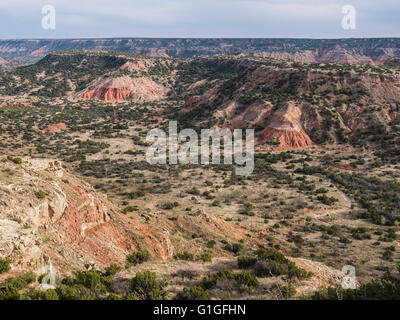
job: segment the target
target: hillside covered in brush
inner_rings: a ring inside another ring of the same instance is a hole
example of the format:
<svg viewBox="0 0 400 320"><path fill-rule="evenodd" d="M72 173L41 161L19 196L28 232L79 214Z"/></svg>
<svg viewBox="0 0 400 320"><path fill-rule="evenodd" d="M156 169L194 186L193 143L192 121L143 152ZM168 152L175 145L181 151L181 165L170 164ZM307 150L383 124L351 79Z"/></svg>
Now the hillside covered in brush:
<svg viewBox="0 0 400 320"><path fill-rule="evenodd" d="M360 283L379 278L400 259L398 235L400 220L399 114L400 100L399 66L396 58L382 65L298 62L253 56L222 56L194 58L149 57L126 52L62 51L49 54L36 63L0 73L0 219L0 297L28 298L49 297L67 299L146 298L134 284L143 277L152 279L161 286L157 297L188 299L282 299L303 297L323 288L340 285L343 265L355 265ZM150 165L145 157L149 144L145 137L152 128L168 130L169 120L177 120L180 128L255 128L257 138L253 172L247 176L236 176L234 165ZM30 272L40 275L50 260L64 279L54 291L36 292L42 286ZM330 298L330 291L317 291L316 296Z"/></svg>
<svg viewBox="0 0 400 320"><path fill-rule="evenodd" d="M126 53L78 52L53 53L33 65L2 73L0 79L0 94L8 96L67 99L71 101L135 102L148 103L173 100L175 105L163 110L165 116L178 117L182 126L205 127L255 128L259 145L276 145L281 149L306 147L311 145L349 143L354 146L375 147L390 151L387 157L397 157L399 103L400 99L400 68L393 62L386 66L353 65L343 64L301 63L265 58L222 56L210 58L188 59L155 58Z"/></svg>

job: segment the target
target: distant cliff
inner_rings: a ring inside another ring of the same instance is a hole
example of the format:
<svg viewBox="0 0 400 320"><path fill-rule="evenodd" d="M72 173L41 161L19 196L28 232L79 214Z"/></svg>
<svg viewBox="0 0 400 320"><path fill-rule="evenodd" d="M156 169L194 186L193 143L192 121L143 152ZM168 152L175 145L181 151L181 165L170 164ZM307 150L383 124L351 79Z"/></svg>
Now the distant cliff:
<svg viewBox="0 0 400 320"><path fill-rule="evenodd" d="M400 55L400 38L350 39L191 39L123 38L116 39L89 39L9 40L0 40L0 58L17 58L27 61L37 60L54 51L65 50L83 50L126 51L151 56L167 56L181 58L191 58L218 55L244 55L270 57L284 59L290 59L300 62L332 62L356 64L380 64Z"/></svg>

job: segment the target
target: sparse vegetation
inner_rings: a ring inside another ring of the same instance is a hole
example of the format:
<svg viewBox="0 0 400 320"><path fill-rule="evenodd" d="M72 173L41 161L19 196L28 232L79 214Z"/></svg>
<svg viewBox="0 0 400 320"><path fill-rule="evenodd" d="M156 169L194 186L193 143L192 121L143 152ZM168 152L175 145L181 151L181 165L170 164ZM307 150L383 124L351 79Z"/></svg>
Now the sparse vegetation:
<svg viewBox="0 0 400 320"><path fill-rule="evenodd" d="M266 298L288 299L301 296L298 285L314 281L312 273L304 269L297 258L305 258L304 268L311 269L318 263L326 264L328 278L332 268L336 269L354 258L362 281L380 276L398 260L397 240L400 222L399 182L400 98L390 79L399 75L400 69L393 66L367 66L332 63L301 63L260 57L220 56L188 60L156 57L143 57L128 53L66 52L53 53L36 64L0 73L0 91L2 106L0 110L0 149L5 156L0 163L0 213L12 229L22 233L37 232L41 236L36 240L51 247L55 239L46 226L27 218L26 203L33 206L49 202L49 216L57 217L56 201L62 194L53 182L68 196L67 203L83 210L98 210L105 223L93 228L90 220L76 228L91 237L100 238L105 227L125 229L120 239L117 234L111 247L121 245L122 250L149 249L130 252L126 259L124 275L144 267L133 268L146 262L145 268L157 270L160 256L182 261L167 261L172 289L154 272L144 271L129 275L129 293L115 294L111 284L122 269L114 263L102 271L84 270L63 279L56 288L45 291L33 289L36 276L29 272L0 282L0 299L61 300L78 300L165 299L178 292L177 299L245 299L249 293ZM285 150L293 142L280 137L257 144L254 172L247 176L235 175L235 165L189 165L149 164L145 158L147 147L146 134L152 127L167 129L169 120L177 120L179 128L192 128L199 133L206 128L237 127L232 119L247 119L249 112L261 117L244 125L255 130L258 138L268 137L269 121L278 121L276 115L301 105L299 121L305 133L317 146ZM85 90L101 77L112 79L123 76L148 79L164 87L166 94L152 100L104 102L66 98L67 92L73 96ZM384 279L363 286L352 293L331 288L316 293L313 297L329 299L339 296L354 299L396 297L397 277L387 274ZM368 90L363 79L380 74L384 77L388 95L378 95ZM93 203L70 183L73 173L95 187ZM52 158L62 160L62 164L44 169L27 158ZM127 57L138 60L139 69L123 68ZM10 261L0 258L0 274L10 272ZM32 169L40 179L27 181L22 178ZM67 241L59 247L64 253L71 249ZM105 210L96 202L108 198ZM22 215L13 204L25 204ZM222 117L220 110L231 114ZM173 55L174 49L165 52Z"/></svg>
<svg viewBox="0 0 400 320"><path fill-rule="evenodd" d="M138 251L134 252L127 257L127 262L128 266L132 265L136 265L141 264L145 262L150 260L150 253L146 251Z"/></svg>
<svg viewBox="0 0 400 320"><path fill-rule="evenodd" d="M7 272L11 270L10 261L8 259L0 258L0 274Z"/></svg>
<svg viewBox="0 0 400 320"><path fill-rule="evenodd" d="M168 292L164 290L167 284L166 281L158 279L156 274L147 270L144 271L140 272L139 271L136 275L131 281L130 289L132 294L140 300L165 300Z"/></svg>

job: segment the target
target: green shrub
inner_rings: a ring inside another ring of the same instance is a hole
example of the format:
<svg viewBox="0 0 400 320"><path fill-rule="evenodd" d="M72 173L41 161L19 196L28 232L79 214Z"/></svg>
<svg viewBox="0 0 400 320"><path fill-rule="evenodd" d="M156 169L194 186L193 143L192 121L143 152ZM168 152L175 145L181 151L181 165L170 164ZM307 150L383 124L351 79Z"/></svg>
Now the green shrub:
<svg viewBox="0 0 400 320"><path fill-rule="evenodd" d="M179 206L179 203L177 202L165 202L167 203L163 203L161 206L162 209L167 210L172 210L174 208Z"/></svg>
<svg viewBox="0 0 400 320"><path fill-rule="evenodd" d="M20 299L20 295L18 289L12 286L3 286L5 287L0 287L0 300L18 300Z"/></svg>
<svg viewBox="0 0 400 320"><path fill-rule="evenodd" d="M122 210L123 215L124 214L130 213L138 210L137 209L136 207L128 206L126 207Z"/></svg>
<svg viewBox="0 0 400 320"><path fill-rule="evenodd" d="M185 251L182 253L178 253L173 257L178 260L192 261L194 260L194 256L193 254L188 252L189 251Z"/></svg>
<svg viewBox="0 0 400 320"><path fill-rule="evenodd" d="M242 255L243 256L239 256L237 260L238 262L238 266L243 269L249 268L254 266L257 260L257 258L255 257L246 256Z"/></svg>
<svg viewBox="0 0 400 320"><path fill-rule="evenodd" d="M75 282L74 280L74 285L81 285L88 289L92 290L94 291L99 290L102 292L106 292L111 285L111 279L107 277L102 275L99 271L95 270L89 270L87 271L80 271L76 273Z"/></svg>
<svg viewBox="0 0 400 320"><path fill-rule="evenodd" d="M212 202L212 206L218 207L219 205L220 207L220 200L215 200Z"/></svg>
<svg viewBox="0 0 400 320"><path fill-rule="evenodd" d="M255 275L246 272L238 273L236 274L229 270L221 270L213 275L209 275L203 278L202 284L205 289L210 289L215 287L218 282L223 282L229 280L235 280L238 284L246 286L250 288L258 287L259 282Z"/></svg>
<svg viewBox="0 0 400 320"><path fill-rule="evenodd" d="M215 246L216 242L215 240L211 240L207 242L206 246L209 248L213 248Z"/></svg>
<svg viewBox="0 0 400 320"><path fill-rule="evenodd" d="M166 281L158 280L156 274L148 270L144 270L146 271L138 272L136 275L131 281L130 290L138 299L143 300L165 300L168 293L164 290L167 285Z"/></svg>
<svg viewBox="0 0 400 320"><path fill-rule="evenodd" d="M216 197L212 195L210 191L206 191L202 193L204 194L203 195L206 199L211 200L215 198Z"/></svg>
<svg viewBox="0 0 400 320"><path fill-rule="evenodd" d="M288 265L288 269L287 274L289 278L293 278L304 279L310 278L314 275L313 274L312 272L308 272L304 269L297 267L295 263L291 261L289 261Z"/></svg>
<svg viewBox="0 0 400 320"><path fill-rule="evenodd" d="M254 288L258 286L259 284L259 282L257 278L254 274L252 274L245 272L241 272L243 273L235 274L235 280L240 284L246 286L250 288Z"/></svg>
<svg viewBox="0 0 400 320"><path fill-rule="evenodd" d="M287 265L271 260L267 260L261 261L263 260L256 262L254 269L254 273L259 277L267 277L284 275L288 270Z"/></svg>
<svg viewBox="0 0 400 320"><path fill-rule="evenodd" d="M98 299L98 297L95 292L94 292L87 288L82 285L77 285L69 286L62 284L55 289L60 300L94 300Z"/></svg>
<svg viewBox="0 0 400 320"><path fill-rule="evenodd" d="M255 216L255 213L251 210L250 210L243 208L244 209L240 209L238 213L242 215L253 216Z"/></svg>
<svg viewBox="0 0 400 320"><path fill-rule="evenodd" d="M337 202L338 202L338 199L337 199L333 197L328 197L324 194L325 195L319 196L318 195L317 200L323 203L323 204L331 206Z"/></svg>
<svg viewBox="0 0 400 320"><path fill-rule="evenodd" d="M59 297L56 290L54 289L50 289L48 290L43 291L37 290L33 290L25 294L24 299L31 300L59 300Z"/></svg>
<svg viewBox="0 0 400 320"><path fill-rule="evenodd" d="M261 249L257 251L257 253L259 259L254 267L254 273L259 277L266 277L286 275L290 278L296 277L300 279L308 278L312 276L312 273L308 272L304 269L298 268L294 262L290 261L281 253L274 249Z"/></svg>
<svg viewBox="0 0 400 320"><path fill-rule="evenodd" d="M200 195L200 191L195 187L194 187L186 192L189 194L194 195Z"/></svg>
<svg viewBox="0 0 400 320"><path fill-rule="evenodd" d="M108 301L116 301L123 300L123 297L120 296L114 293L112 293L108 295L106 299Z"/></svg>
<svg viewBox="0 0 400 320"><path fill-rule="evenodd" d="M128 265L136 265L141 264L145 262L150 260L150 253L146 251L138 251L131 254L127 257L127 261Z"/></svg>
<svg viewBox="0 0 400 320"><path fill-rule="evenodd" d="M383 253L382 259L383 258L385 260L392 261L393 259L394 254L394 250L391 249L391 247L388 248L387 247Z"/></svg>
<svg viewBox="0 0 400 320"><path fill-rule="evenodd" d="M285 256L281 253L278 251L274 249L259 249L257 252L257 257L258 255L259 259L268 260L266 259L280 262L286 262L287 260Z"/></svg>
<svg viewBox="0 0 400 320"><path fill-rule="evenodd" d="M62 278L61 284L68 286L73 286L75 283L75 279L72 277L67 276L67 278L66 276L63 280Z"/></svg>
<svg viewBox="0 0 400 320"><path fill-rule="evenodd" d="M238 243L236 244L226 244L224 248L226 249L224 250L230 251L236 254L240 252L243 248L243 245Z"/></svg>
<svg viewBox="0 0 400 320"><path fill-rule="evenodd" d="M211 262L213 257L212 256L210 253L205 253L201 255L200 258L203 262Z"/></svg>
<svg viewBox="0 0 400 320"><path fill-rule="evenodd" d="M296 293L297 292L295 286L291 283L281 288L282 296L287 299L293 297Z"/></svg>
<svg viewBox="0 0 400 320"><path fill-rule="evenodd" d="M103 276L113 276L122 270L123 269L119 266L115 264L113 264L105 268L105 270L103 274L105 275Z"/></svg>
<svg viewBox="0 0 400 320"><path fill-rule="evenodd" d="M27 288L29 284L33 283L36 279L36 275L35 274L31 272L27 272L17 277L8 278L2 283L6 286L14 287L18 289L19 290Z"/></svg>
<svg viewBox="0 0 400 320"><path fill-rule="evenodd" d="M190 289L186 287L184 288L182 293L178 294L177 298L180 300L209 300L211 299L211 295L205 290L201 287L199 286L195 286L191 288Z"/></svg>
<svg viewBox="0 0 400 320"><path fill-rule="evenodd" d="M213 287L220 281L220 282L228 280L234 279L234 274L229 270L221 270L216 273L217 274L211 275L209 275L203 278L202 283L202 285L205 287L203 288L209 289Z"/></svg>
<svg viewBox="0 0 400 320"><path fill-rule="evenodd" d="M0 274L7 272L11 270L10 261L7 259L0 258Z"/></svg>
<svg viewBox="0 0 400 320"><path fill-rule="evenodd" d="M22 164L22 159L18 157L16 158L11 157L13 156L9 156L6 158L16 164Z"/></svg>
<svg viewBox="0 0 400 320"><path fill-rule="evenodd" d="M44 199L46 196L45 192L43 190L39 190L36 194L37 198L40 199Z"/></svg>

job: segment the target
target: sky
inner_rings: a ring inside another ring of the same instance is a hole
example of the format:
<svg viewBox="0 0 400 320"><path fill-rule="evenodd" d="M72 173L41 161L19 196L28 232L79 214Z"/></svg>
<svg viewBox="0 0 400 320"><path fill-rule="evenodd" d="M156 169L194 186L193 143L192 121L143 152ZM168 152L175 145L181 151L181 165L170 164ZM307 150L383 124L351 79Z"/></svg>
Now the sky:
<svg viewBox="0 0 400 320"><path fill-rule="evenodd" d="M365 37L400 37L400 0L224 0L44 0L0 0L0 39L85 38L140 37L157 37L174 38L178 37L223 38L342 38ZM355 29L345 30L342 26L342 7L349 4L355 8L356 25ZM46 5L54 6L56 14L56 29L43 29L42 24L43 17L42 8Z"/></svg>

